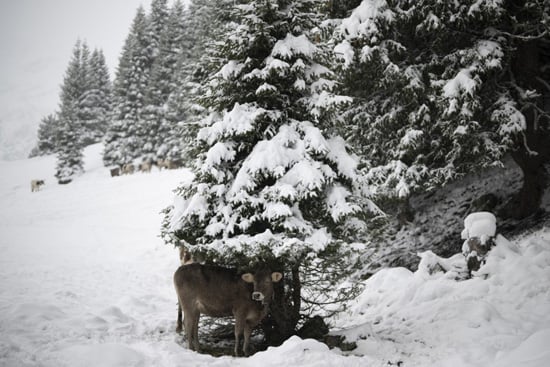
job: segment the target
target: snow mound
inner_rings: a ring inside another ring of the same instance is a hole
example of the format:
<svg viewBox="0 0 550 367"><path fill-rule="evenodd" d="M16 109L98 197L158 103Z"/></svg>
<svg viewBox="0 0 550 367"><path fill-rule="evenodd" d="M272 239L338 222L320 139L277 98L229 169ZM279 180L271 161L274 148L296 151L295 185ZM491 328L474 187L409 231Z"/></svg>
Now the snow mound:
<svg viewBox="0 0 550 367"><path fill-rule="evenodd" d="M336 322L347 339L358 344L357 352L370 356L378 360L403 361L422 366L470 366L505 365L549 366L550 354L544 340L550 326L550 300L547 293L550 288L550 229L545 229L534 234L518 245L497 236L496 245L488 254L486 264L468 280L461 280L460 274L466 266L462 254L443 260L430 252L422 253L419 268L415 273L403 268L383 269L366 281L364 292L353 302L346 317L342 317Z"/></svg>
<svg viewBox="0 0 550 367"><path fill-rule="evenodd" d="M326 345L317 341L310 339L304 339L294 336L284 342L281 346L276 348L271 347L266 351L257 353L241 364L247 366L253 367L258 366L271 366L275 367L286 366L314 366L316 367L333 366L344 363L347 366L363 366L370 361L368 358L349 357L343 357L330 351Z"/></svg>

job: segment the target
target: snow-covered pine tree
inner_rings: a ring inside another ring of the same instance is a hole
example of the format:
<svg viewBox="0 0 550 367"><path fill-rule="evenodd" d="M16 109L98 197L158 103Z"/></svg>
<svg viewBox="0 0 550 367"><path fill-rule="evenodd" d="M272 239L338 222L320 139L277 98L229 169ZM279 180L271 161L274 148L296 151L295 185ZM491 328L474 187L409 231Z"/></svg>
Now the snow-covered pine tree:
<svg viewBox="0 0 550 367"><path fill-rule="evenodd" d="M181 151L178 144L171 143L178 139L177 122L168 118L167 105L168 99L176 89L176 77L184 46L184 38L186 30L184 26L184 7L181 1L176 1L173 6L169 9L168 14L164 20L164 27L160 29L161 34L158 40L158 53L152 65L151 74L147 94L147 105L144 115L147 127L155 127L156 131L151 137L152 150L149 154L155 158L176 160L181 159Z"/></svg>
<svg viewBox="0 0 550 367"><path fill-rule="evenodd" d="M56 153L58 148L58 140L57 136L59 131L59 120L56 113L53 113L42 118L38 128L37 137L37 145L32 150L29 157L41 156Z"/></svg>
<svg viewBox="0 0 550 367"><path fill-rule="evenodd" d="M161 38L165 31L167 21L169 12L167 0L152 0L150 13L147 18L146 33L147 42L146 47L146 52L148 56L148 68L151 68L156 59L163 51L161 48Z"/></svg>
<svg viewBox="0 0 550 367"><path fill-rule="evenodd" d="M71 121L71 125L79 130L73 133L80 138L80 145L85 146L99 141L104 137L111 101L110 80L103 53L96 50L91 53L85 41L78 40L74 48L72 58L67 69L60 96L60 111L43 119L39 127L37 147L32 151L33 155L57 152L57 148L61 147L59 139L67 133L59 131L67 128L66 124L61 123L63 119Z"/></svg>
<svg viewBox="0 0 550 367"><path fill-rule="evenodd" d="M60 118L64 113L64 108L69 107L78 114L77 108L86 89L87 83L87 69L89 53L89 49L85 42L78 40L73 48L73 52L64 76L63 84L61 85L60 98Z"/></svg>
<svg viewBox="0 0 550 367"><path fill-rule="evenodd" d="M183 51L183 58L187 60L191 60L196 64L200 58L208 54L212 43L219 41L218 37L222 37L225 32L225 27L231 18L231 9L237 3L233 0L191 0L185 12L184 22L185 34L184 41L187 47Z"/></svg>
<svg viewBox="0 0 550 367"><path fill-rule="evenodd" d="M84 171L83 164L83 147L81 139L81 127L77 115L77 108L71 105L63 106L62 114L60 115L58 137L58 146L55 177L57 178L59 184L68 184L76 177L80 175Z"/></svg>
<svg viewBox="0 0 550 367"><path fill-rule="evenodd" d="M147 18L143 7L139 7L124 45L119 61L113 86L113 113L105 140L105 149L103 155L103 161L106 166L123 165L131 162L141 155L144 143L141 139L140 129L138 125L145 105L145 97L148 83L150 62L148 53L147 24Z"/></svg>
<svg viewBox="0 0 550 367"><path fill-rule="evenodd" d="M80 102L81 116L83 131L83 144L87 145L99 142L104 138L107 129L108 121L111 112L112 98L111 83L109 73L102 50L95 49L90 56L87 68L86 87Z"/></svg>
<svg viewBox="0 0 550 367"><path fill-rule="evenodd" d="M198 98L201 94L209 73L209 64L207 50L212 48L223 36L226 28L230 21L230 10L234 5L234 0L192 0L183 14L183 24L182 51L178 62L175 80L175 90L168 98L166 116L172 130L158 153L162 156L165 155L172 159L181 157L185 160L194 159L196 151L196 136L199 124L205 110L198 102Z"/></svg>
<svg viewBox="0 0 550 367"><path fill-rule="evenodd" d="M81 141L82 127L79 119L80 109L80 103L84 93L86 72L85 71L87 60L86 47L84 47L82 42L78 40L73 49L73 53L65 74L60 94L60 110L58 116L59 122L58 126L59 130L57 134L57 147L58 145L56 172L55 176L60 184L66 184L72 181L74 177L82 173L83 169L82 152L82 139Z"/></svg>
<svg viewBox="0 0 550 367"><path fill-rule="evenodd" d="M321 1L259 1L242 1L235 8L235 24L210 58L218 71L211 77L201 102L210 112L203 122L205 126L198 132L199 154L194 167L195 176L192 182L179 186L176 204L166 209L161 236L168 242L178 245L184 240L192 253L201 253L207 260L226 265L245 268L257 263L267 263L274 269L283 270L286 275L284 286L277 288L270 318L263 323L265 335L270 342L279 342L295 332L302 308L302 297L309 291L302 287L302 280L307 279L306 266L322 266L327 264L326 259L336 257L346 249L345 242L353 238L362 222L357 217L369 210L376 210L357 172L357 157L349 153L343 138L325 136L321 127L329 124L319 119L333 115L324 113L341 101L329 92L333 85L330 70L317 62L322 50L307 37L319 18L317 11Z"/></svg>
<svg viewBox="0 0 550 367"><path fill-rule="evenodd" d="M352 10L356 8L361 2L363 0L330 0L326 2L326 11L330 19L339 19L344 18L349 16Z"/></svg>
<svg viewBox="0 0 550 367"><path fill-rule="evenodd" d="M142 145L139 156L155 159L155 153L158 147L158 143L162 138L160 132L161 125L164 118L164 111L163 106L169 92L166 87L170 85L170 70L168 70L169 64L168 54L171 50L166 49L170 45L163 43L170 40L164 38L167 31L166 24L169 12L167 4L167 0L153 0L151 4L151 11L147 18L147 22L144 39L142 44L144 55L142 68L147 71L147 85L144 91L145 93L144 104L141 115L137 123L137 133Z"/></svg>
<svg viewBox="0 0 550 367"><path fill-rule="evenodd" d="M77 119L81 129L80 134L81 144L85 146L93 143L94 141L90 138L92 134L91 129L88 124L92 118L91 113L91 106L88 100L86 102L86 95L90 88L91 78L90 65L91 53L87 44L84 40L81 44L79 74L80 72L79 84L80 92L75 106L76 118Z"/></svg>
<svg viewBox="0 0 550 367"><path fill-rule="evenodd" d="M526 189L520 202L527 206L516 211L520 217L538 209L542 190L547 181L543 162L548 161L550 152L548 106L545 102L550 94L548 64L549 56L548 17L549 2L535 0L523 1L473 1L448 2L437 0L408 1L365 0L340 26L335 51L340 56L343 93L353 97L355 102L347 113L348 123L342 129L368 159L368 176L382 196L406 201L411 193L429 190L442 185L470 171L497 164L506 152L512 152L525 174Z"/></svg>
<svg viewBox="0 0 550 367"><path fill-rule="evenodd" d="M122 152L124 148L127 135L126 127L123 121L124 117L130 110L125 102L127 99L127 93L129 85L128 77L130 72L131 66L130 62L134 35L130 32L127 37L123 46L117 67L114 82L113 80L112 99L113 102L111 115L104 141L105 147L103 153L103 162L105 166L112 166L121 165L122 159L126 154ZM135 24L138 18L139 10L133 22Z"/></svg>

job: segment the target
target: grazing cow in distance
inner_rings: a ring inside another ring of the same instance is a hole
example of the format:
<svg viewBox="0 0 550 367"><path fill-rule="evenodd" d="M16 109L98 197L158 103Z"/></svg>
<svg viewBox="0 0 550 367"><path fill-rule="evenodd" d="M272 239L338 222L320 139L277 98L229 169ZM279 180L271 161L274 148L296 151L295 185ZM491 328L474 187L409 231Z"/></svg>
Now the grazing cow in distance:
<svg viewBox="0 0 550 367"><path fill-rule="evenodd" d="M139 164L139 170L142 172L148 173L151 172L152 167L152 163L148 161L143 161L143 162Z"/></svg>
<svg viewBox="0 0 550 367"><path fill-rule="evenodd" d="M261 269L253 274L249 273L239 275L234 270L218 266L210 266L193 263L180 266L174 274L174 283L179 302L177 325L176 332L182 332L182 309L184 314L183 324L189 349L199 351L198 332L198 325L200 314L215 317L233 316L235 320L235 356L239 355L240 336L244 335L243 349L244 355L248 356L248 349L251 332L268 313L269 305L274 296L273 284L281 280L282 274L278 272L272 272L266 269Z"/></svg>
<svg viewBox="0 0 550 367"><path fill-rule="evenodd" d="M156 164L157 165L159 169L166 168L168 168L168 160L160 159L161 158L157 159Z"/></svg>
<svg viewBox="0 0 550 367"><path fill-rule="evenodd" d="M159 168L160 169L164 168L169 169L174 169L181 168L183 165L183 160L158 159L156 163Z"/></svg>
<svg viewBox="0 0 550 367"><path fill-rule="evenodd" d="M111 177L121 176L120 175L120 169L119 167L115 167L110 169L110 173Z"/></svg>
<svg viewBox="0 0 550 367"><path fill-rule="evenodd" d="M40 190L40 187L44 185L45 183L45 181L44 180L40 180L34 179L35 180L31 180L31 192L35 192Z"/></svg>
<svg viewBox="0 0 550 367"><path fill-rule="evenodd" d="M135 166L131 163L127 163L122 166L122 174L133 174L135 170Z"/></svg>
<svg viewBox="0 0 550 367"><path fill-rule="evenodd" d="M183 161L179 160L167 160L166 162L168 170L169 169L174 169L181 168L183 165Z"/></svg>

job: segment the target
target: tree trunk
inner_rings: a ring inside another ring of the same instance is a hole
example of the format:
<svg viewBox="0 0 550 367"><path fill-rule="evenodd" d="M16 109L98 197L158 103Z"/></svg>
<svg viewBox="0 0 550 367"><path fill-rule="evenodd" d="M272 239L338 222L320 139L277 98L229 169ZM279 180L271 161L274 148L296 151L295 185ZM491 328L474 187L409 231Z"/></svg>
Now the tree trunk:
<svg viewBox="0 0 550 367"><path fill-rule="evenodd" d="M523 185L516 197L512 199L505 211L508 216L520 219L535 213L539 210L543 194L548 184L548 176L545 165L550 161L550 127L549 112L545 103L550 95L549 82L541 68L545 63L547 57L543 43L539 40L531 40L529 41L520 41L517 46L516 55L512 64L512 72L517 86L524 90L535 90L540 96L535 100L524 104L522 110L525 117L526 129L517 141L517 148L512 153L513 158L523 172Z"/></svg>
<svg viewBox="0 0 550 367"><path fill-rule="evenodd" d="M520 190L508 205L507 212L508 216L513 218L520 219L535 213L539 210L542 197L548 185L548 177L544 163L549 161L542 158L542 153L537 156L533 156L525 152L523 148L511 154L515 161L521 169L523 173L523 184Z"/></svg>

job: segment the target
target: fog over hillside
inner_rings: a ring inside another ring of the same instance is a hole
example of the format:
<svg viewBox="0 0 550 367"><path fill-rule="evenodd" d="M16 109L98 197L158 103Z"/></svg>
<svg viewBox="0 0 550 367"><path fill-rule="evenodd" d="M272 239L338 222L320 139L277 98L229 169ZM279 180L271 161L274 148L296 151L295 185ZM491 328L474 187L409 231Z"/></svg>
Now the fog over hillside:
<svg viewBox="0 0 550 367"><path fill-rule="evenodd" d="M100 0L91 2L84 0L55 0L47 1L19 0L0 2L0 48L2 55L0 59L0 160L12 160L27 157L35 143L37 127L42 117L54 112L58 106L59 88L75 41L79 38L87 41L91 48L102 48L112 75L117 65L122 45L138 5L148 7L150 1L134 0L116 1Z"/></svg>

